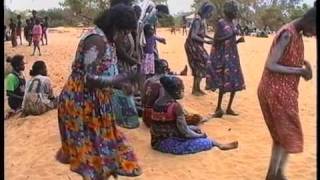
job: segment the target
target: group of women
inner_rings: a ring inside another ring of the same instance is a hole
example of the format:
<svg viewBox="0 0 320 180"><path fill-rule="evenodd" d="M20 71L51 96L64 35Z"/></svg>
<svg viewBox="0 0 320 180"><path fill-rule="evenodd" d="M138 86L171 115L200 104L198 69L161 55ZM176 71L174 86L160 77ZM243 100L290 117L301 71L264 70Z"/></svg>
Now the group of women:
<svg viewBox="0 0 320 180"><path fill-rule="evenodd" d="M24 56L18 54L12 57L7 57L7 64L11 66L11 68L6 68L7 72L6 79L5 77L6 94L8 97L8 104L11 109L6 116L6 119L13 115L17 114L18 112L22 112L22 116L33 115L39 115L56 108L57 104L57 100L53 93L53 89L50 80L47 75L47 68L45 62L40 60L34 63L30 72L31 79L27 81L26 80L22 72L25 70L25 65Z"/></svg>
<svg viewBox="0 0 320 180"><path fill-rule="evenodd" d="M279 30L274 38L272 45L258 89L258 97L263 115L273 140L272 154L269 168L266 180L286 179L284 175L284 168L286 164L289 153L298 153L303 151L303 135L298 113L298 88L300 76L309 81L312 77L312 71L310 63L304 59L303 41L302 35L310 37L316 35L315 26L316 8L314 7L307 11L305 15L285 25ZM202 95L206 94L200 88L200 83L202 78L206 77L206 89L214 91L218 89L219 93L218 103L213 117L222 117L224 113L231 115L239 115L233 111L231 106L236 92L245 89L245 85L243 75L241 69L237 47L238 43L245 42L243 37L236 39L238 32L232 21L237 17L238 11L237 1L227 1L224 6L224 11L225 17L219 20L215 26L215 33L213 38L209 37L206 32L206 25L205 21L213 15L214 6L209 3L205 3L200 9L192 24L189 35L185 44L185 48L194 79L192 94L197 95ZM224 94L230 92L230 99L225 113L222 109L221 105ZM204 43L213 45L209 56L204 47Z"/></svg>
<svg viewBox="0 0 320 180"><path fill-rule="evenodd" d="M57 159L63 163L70 164L71 170L78 173L85 179L107 179L111 176L140 176L142 171L135 154L125 137L118 129L116 125L116 116L114 112L118 110L113 104L115 91L119 90L128 95L132 94L132 88L135 80L140 78L141 67L145 37L142 32L145 25L145 16L157 11L146 4L146 8L133 7L130 0L121 1L113 0L111 4L111 8L105 11L94 21L95 27L81 38L72 67L71 73L59 96L58 111L59 127L62 145L57 154ZM237 43L244 42L243 38L236 39L237 32L232 22L237 16L237 4L233 0L224 5L225 18L218 21L214 38L207 35L205 20L211 16L216 8L210 3L203 4L194 20L185 45L189 63L192 69L194 78L193 95L203 95L204 93L200 88L200 80L206 76L207 89L215 90L220 89L218 104L214 117L221 117L224 113L221 108L221 102L224 94L230 91L231 95L226 114L237 115L231 107L235 92L245 88L243 77L240 66ZM155 59L157 76L147 80L143 86L137 85L140 90L144 88L142 100L143 104L148 110L144 112L145 123L150 127L152 148L162 152L176 154L188 154L208 150L215 146L222 150L230 150L238 147L237 141L226 144L219 143L209 138L196 126L186 120L188 115L177 100L183 99L184 85L180 78L166 74L168 66L166 61ZM285 125L291 122L293 116L298 123L297 113L287 112L279 107L282 101L289 102L285 104L297 110L296 103L292 103L296 96L289 100L283 97L274 99L272 92L278 93L278 86L295 95L296 88L291 92L287 86L297 86L299 74L309 81L311 77L311 68L305 61L307 68L296 68L284 67L285 65L302 66L303 51L301 35L296 32L302 31L307 35L314 35L311 12L301 20L296 21L280 31L279 37L287 33L292 34L290 44L289 50L284 51L284 45L278 38L274 43L276 47L279 42L282 48L281 53L279 49L272 50L267 65L259 90L259 97L267 124L272 130L272 134L276 134L278 122L273 120L280 116ZM289 143L285 148L292 147L291 152L301 152L301 144L289 146L295 138L283 138L293 134L291 133L273 136L276 147ZM283 176L282 169L271 169L268 177L273 180L275 176ZM212 44L213 48L209 57L203 46L204 43ZM124 48L120 41L129 41L132 47ZM284 56L282 67L274 65ZM148 22L153 26L154 18L148 18ZM128 59L129 64L120 63L124 59ZM298 45L299 54L293 52ZM197 120L195 124L199 123L201 118L194 116ZM267 91L271 87L275 91ZM133 51L129 51L134 46Z"/></svg>
<svg viewBox="0 0 320 180"><path fill-rule="evenodd" d="M239 115L233 111L231 107L236 92L245 89L245 85L240 63L240 61L237 47L237 43L244 42L243 36L236 40L236 36L240 33L232 22L238 16L238 7L236 1L227 1L224 6L224 11L225 17L218 21L215 27L215 33L213 38L207 35L206 26L207 28L206 20L210 18L214 14L215 8L213 4L205 3L199 10L194 20L190 29L190 32L185 44L185 48L187 55L190 68L191 67L194 78L192 94L197 96L206 95L200 88L200 83L202 78L206 78L206 89L214 91L218 89L219 93L218 103L213 117L222 117L224 113L221 107L222 99L225 93L230 92L230 98L226 113L229 115ZM209 56L203 44L208 44L212 45L211 52Z"/></svg>

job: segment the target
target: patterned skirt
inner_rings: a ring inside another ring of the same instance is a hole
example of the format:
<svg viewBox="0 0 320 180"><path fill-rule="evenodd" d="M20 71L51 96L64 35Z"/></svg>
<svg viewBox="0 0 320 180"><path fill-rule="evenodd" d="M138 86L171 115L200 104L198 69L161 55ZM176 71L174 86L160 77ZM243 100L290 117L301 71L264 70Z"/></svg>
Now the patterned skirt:
<svg viewBox="0 0 320 180"><path fill-rule="evenodd" d="M142 69L141 69L143 74L147 75L151 74L155 74L155 55L152 53L148 54L145 54L145 56L142 63Z"/></svg>
<svg viewBox="0 0 320 180"><path fill-rule="evenodd" d="M241 68L237 48L232 46L230 47L217 47L219 48L212 47L210 58L208 62L207 72L206 79L206 89L210 89L214 91L218 89L223 92L232 92L239 91L245 89L245 84L244 79Z"/></svg>
<svg viewBox="0 0 320 180"><path fill-rule="evenodd" d="M189 38L186 41L185 45L185 49L187 56L189 65L192 71L192 75L196 77L204 78L206 75L206 65L208 58L208 54L203 45L203 44L195 42Z"/></svg>
<svg viewBox="0 0 320 180"><path fill-rule="evenodd" d="M115 123L115 116L112 109L111 100L113 94L111 89L96 89L90 90L85 88L82 80L70 77L59 96L58 111L58 117L60 133L62 144L62 153L70 157L70 162L71 170L76 172L83 176L84 179L108 179L111 175L139 176L142 172L132 148L128 143L124 135L117 130Z"/></svg>

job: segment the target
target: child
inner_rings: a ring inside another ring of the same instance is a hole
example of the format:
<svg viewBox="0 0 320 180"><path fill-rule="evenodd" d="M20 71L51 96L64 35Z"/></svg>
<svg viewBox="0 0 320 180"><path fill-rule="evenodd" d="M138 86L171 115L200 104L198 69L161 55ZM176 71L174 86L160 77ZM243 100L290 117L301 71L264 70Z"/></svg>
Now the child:
<svg viewBox="0 0 320 180"><path fill-rule="evenodd" d="M18 15L17 18L18 19L16 31L16 36L19 37L20 41L20 45L22 45L22 37L21 32L22 34L22 28L21 15Z"/></svg>
<svg viewBox="0 0 320 180"><path fill-rule="evenodd" d="M17 46L16 33L16 25L13 21L13 19L10 19L10 23L9 25L11 37L12 47L16 47Z"/></svg>
<svg viewBox="0 0 320 180"><path fill-rule="evenodd" d="M14 113L18 112L21 108L22 105L25 88L25 79L22 72L25 70L24 56L20 55L16 55L11 58L9 56L7 60L11 63L12 68L12 72L7 75L5 79L6 89L6 93L8 97L8 103L9 107L13 110Z"/></svg>
<svg viewBox="0 0 320 180"><path fill-rule="evenodd" d="M33 26L32 33L32 38L34 46L34 48L32 56L34 56L36 49L37 48L38 48L39 54L39 56L41 56L40 45L39 46L42 34L42 29L40 24L40 20L38 19L35 20L35 25Z"/></svg>
<svg viewBox="0 0 320 180"><path fill-rule="evenodd" d="M146 24L144 27L144 31L146 39L146 45L144 48L144 58L142 64L142 73L147 76L153 75L155 72L155 61L156 41L158 41L164 44L166 44L166 40L163 38L156 37L154 34L154 30L152 26L150 24Z"/></svg>
<svg viewBox="0 0 320 180"><path fill-rule="evenodd" d="M48 19L47 15L44 19L44 22L42 24L42 40L41 38L42 42L42 45L44 45L43 37L45 39L46 43L47 46L48 44L47 33L48 25L49 27L48 23Z"/></svg>
<svg viewBox="0 0 320 180"><path fill-rule="evenodd" d="M26 22L26 26L24 28L24 34L25 38L28 42L28 45L31 46L32 42L32 25L30 19L27 19Z"/></svg>
<svg viewBox="0 0 320 180"><path fill-rule="evenodd" d="M31 70L30 71L30 75L32 78L27 82L26 87L24 98L22 111L23 115L39 115L57 107L57 101L55 97L54 98L53 90L51 84L51 82L47 75L47 70L45 62L41 61L36 61L33 65Z"/></svg>

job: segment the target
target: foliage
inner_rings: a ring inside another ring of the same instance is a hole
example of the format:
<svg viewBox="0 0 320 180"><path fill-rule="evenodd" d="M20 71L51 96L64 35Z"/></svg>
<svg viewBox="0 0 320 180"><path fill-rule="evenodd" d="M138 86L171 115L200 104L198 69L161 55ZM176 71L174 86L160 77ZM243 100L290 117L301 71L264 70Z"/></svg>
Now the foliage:
<svg viewBox="0 0 320 180"><path fill-rule="evenodd" d="M163 15L163 17L159 18L159 23L161 27L171 27L175 25L175 21L173 16L169 15Z"/></svg>
<svg viewBox="0 0 320 180"><path fill-rule="evenodd" d="M251 22L254 22L258 28L262 28L267 25L273 30L277 30L281 25L299 17L303 15L309 7L305 4L301 6L298 6L302 0L237 0L239 4L239 16L238 21L242 26ZM226 0L208 0L216 6L216 11L214 15L208 22L209 25L214 25L217 20L224 16L223 10L223 6ZM205 0L195 0L193 6L195 12Z"/></svg>

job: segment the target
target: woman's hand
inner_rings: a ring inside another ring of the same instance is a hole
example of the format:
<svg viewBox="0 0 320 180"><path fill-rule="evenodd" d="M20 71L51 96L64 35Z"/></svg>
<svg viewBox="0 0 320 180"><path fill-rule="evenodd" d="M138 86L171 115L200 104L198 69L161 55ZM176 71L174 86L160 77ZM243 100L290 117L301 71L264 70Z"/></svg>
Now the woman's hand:
<svg viewBox="0 0 320 180"><path fill-rule="evenodd" d="M245 40L243 36L241 37L237 40L237 43L241 43L246 41Z"/></svg>
<svg viewBox="0 0 320 180"><path fill-rule="evenodd" d="M304 60L304 65L305 67L303 71L301 76L307 81L311 80L312 78L312 69L310 63L308 61Z"/></svg>

